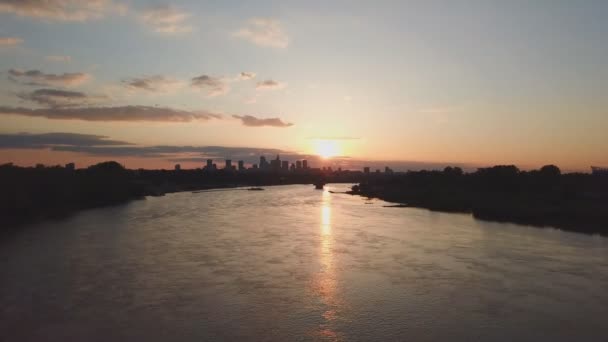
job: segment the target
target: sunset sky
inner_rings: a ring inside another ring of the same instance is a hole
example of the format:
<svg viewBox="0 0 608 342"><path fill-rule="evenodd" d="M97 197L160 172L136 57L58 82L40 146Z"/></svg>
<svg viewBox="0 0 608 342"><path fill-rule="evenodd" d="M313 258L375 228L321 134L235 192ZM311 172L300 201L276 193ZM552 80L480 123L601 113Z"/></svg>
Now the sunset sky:
<svg viewBox="0 0 608 342"><path fill-rule="evenodd" d="M0 0L0 163L13 162L20 165L76 163L80 168L99 161L114 159L129 167L170 168L178 161L184 167L197 167L207 158L255 161L260 153L311 158L316 162L357 168L373 161L400 169L449 164L471 165L516 164L525 169L553 163L567 170L588 170L589 165L608 165L608 1L312 1L140 1Z"/></svg>

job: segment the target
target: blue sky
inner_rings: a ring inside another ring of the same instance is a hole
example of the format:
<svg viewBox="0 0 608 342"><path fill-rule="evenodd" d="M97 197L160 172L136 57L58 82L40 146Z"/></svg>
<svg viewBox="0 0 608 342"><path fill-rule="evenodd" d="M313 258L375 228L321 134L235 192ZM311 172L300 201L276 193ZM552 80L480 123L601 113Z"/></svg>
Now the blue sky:
<svg viewBox="0 0 608 342"><path fill-rule="evenodd" d="M608 8L606 1L360 1L246 1L102 1L82 2L29 0L22 2L0 0L0 106L0 132L4 134L58 132L99 135L140 145L211 145L272 148L315 155L314 138L335 138L343 155L364 160L380 159L483 164L508 163L530 166L554 163L569 169L584 169L590 164L608 164L608 119L606 93L608 89L608 24L604 23ZM123 119L81 120L90 107L146 106L218 114L221 118L180 122ZM37 86L23 85L32 79L9 71L38 70L45 75L84 74L88 79L68 84L59 80ZM85 114L67 119L16 113L15 107L55 112L80 110ZM88 102L55 103L59 101L78 101L73 93L53 93L53 105L41 102L39 88L85 93ZM245 124L235 116L277 120L285 125ZM17 152L0 152L2 159L14 158ZM207 76L196 86L193 78ZM242 71L256 77L242 78Z"/></svg>

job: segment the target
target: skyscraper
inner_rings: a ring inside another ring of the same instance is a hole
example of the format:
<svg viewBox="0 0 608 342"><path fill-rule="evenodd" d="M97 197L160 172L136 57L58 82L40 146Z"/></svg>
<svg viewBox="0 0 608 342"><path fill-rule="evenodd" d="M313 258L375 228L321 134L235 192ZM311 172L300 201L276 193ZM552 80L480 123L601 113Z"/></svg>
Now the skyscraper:
<svg viewBox="0 0 608 342"><path fill-rule="evenodd" d="M305 170L306 168L307 170L308 166L307 160L302 160L302 166Z"/></svg>
<svg viewBox="0 0 608 342"><path fill-rule="evenodd" d="M296 162L296 169L301 169L302 167L302 161L298 160Z"/></svg>
<svg viewBox="0 0 608 342"><path fill-rule="evenodd" d="M230 159L226 159L225 162L225 169L228 170L232 170L232 163Z"/></svg>
<svg viewBox="0 0 608 342"><path fill-rule="evenodd" d="M266 160L265 156L260 156L260 159L259 168L263 170L267 169L269 165L268 164L267 160Z"/></svg>
<svg viewBox="0 0 608 342"><path fill-rule="evenodd" d="M271 159L270 166L273 171L277 171L280 169L281 165L281 161L279 156L277 153L276 159L272 160Z"/></svg>
<svg viewBox="0 0 608 342"><path fill-rule="evenodd" d="M288 171L289 167L289 162L285 160L281 162L281 169L284 171Z"/></svg>
<svg viewBox="0 0 608 342"><path fill-rule="evenodd" d="M211 159L207 159L206 164L206 169L211 170L213 167L213 160Z"/></svg>
<svg viewBox="0 0 608 342"><path fill-rule="evenodd" d="M244 161L243 160L239 160L238 163L238 170L241 171L245 170L244 163Z"/></svg>

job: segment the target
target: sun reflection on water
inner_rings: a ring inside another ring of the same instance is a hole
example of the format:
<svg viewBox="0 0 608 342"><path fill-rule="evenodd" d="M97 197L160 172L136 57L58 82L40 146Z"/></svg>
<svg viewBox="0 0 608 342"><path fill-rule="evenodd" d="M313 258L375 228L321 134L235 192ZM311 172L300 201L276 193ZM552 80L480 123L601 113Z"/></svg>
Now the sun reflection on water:
<svg viewBox="0 0 608 342"><path fill-rule="evenodd" d="M331 195L327 189L323 191L321 206L320 245L320 253L319 255L321 267L317 276L314 287L325 310L322 315L323 321L320 325L317 334L324 339L335 341L339 340L339 336L332 328L333 323L337 317L337 311L336 290L337 284L333 262L333 254L332 247L333 243L332 226L332 222Z"/></svg>

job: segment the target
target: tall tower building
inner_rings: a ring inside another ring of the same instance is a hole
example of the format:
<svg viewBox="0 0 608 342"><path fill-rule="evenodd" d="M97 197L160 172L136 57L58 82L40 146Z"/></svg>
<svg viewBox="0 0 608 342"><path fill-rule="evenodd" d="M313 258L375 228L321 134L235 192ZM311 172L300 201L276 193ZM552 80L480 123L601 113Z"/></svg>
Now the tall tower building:
<svg viewBox="0 0 608 342"><path fill-rule="evenodd" d="M265 157L266 156L260 156L260 159L259 168L263 170L268 168L268 163Z"/></svg>
<svg viewBox="0 0 608 342"><path fill-rule="evenodd" d="M307 170L308 166L307 160L302 160L302 166L305 170L306 168Z"/></svg>
<svg viewBox="0 0 608 342"><path fill-rule="evenodd" d="M277 171L280 169L281 165L281 161L279 155L277 155L276 158L277 159L271 160L270 164L271 168L273 171Z"/></svg>
<svg viewBox="0 0 608 342"><path fill-rule="evenodd" d="M227 170L231 170L232 168L232 161L230 159L226 159L225 162L225 169Z"/></svg>
<svg viewBox="0 0 608 342"><path fill-rule="evenodd" d="M244 161L243 160L239 160L238 163L238 170L241 171L245 170L244 163Z"/></svg>

